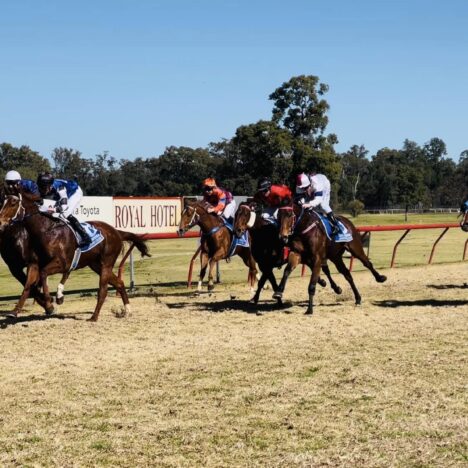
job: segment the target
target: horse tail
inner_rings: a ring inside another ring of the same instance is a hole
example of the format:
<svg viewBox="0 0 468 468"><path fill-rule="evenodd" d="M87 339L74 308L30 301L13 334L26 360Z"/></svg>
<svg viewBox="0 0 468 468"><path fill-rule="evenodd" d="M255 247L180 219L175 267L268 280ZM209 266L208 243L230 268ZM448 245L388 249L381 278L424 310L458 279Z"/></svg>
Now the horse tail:
<svg viewBox="0 0 468 468"><path fill-rule="evenodd" d="M136 234L130 232L118 230L118 232L122 240L129 242L135 246L140 252L142 257L146 256L149 257L152 255L149 252L148 246L146 245L146 241L140 236Z"/></svg>

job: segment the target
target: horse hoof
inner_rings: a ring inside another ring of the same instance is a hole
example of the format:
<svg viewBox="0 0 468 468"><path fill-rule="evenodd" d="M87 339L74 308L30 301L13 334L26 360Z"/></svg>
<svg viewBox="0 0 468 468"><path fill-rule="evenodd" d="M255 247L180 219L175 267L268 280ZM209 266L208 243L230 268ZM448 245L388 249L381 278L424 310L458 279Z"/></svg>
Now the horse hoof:
<svg viewBox="0 0 468 468"><path fill-rule="evenodd" d="M57 305L62 305L64 302L64 297L56 297L55 301Z"/></svg>
<svg viewBox="0 0 468 468"><path fill-rule="evenodd" d="M17 311L13 311L11 312L6 314L5 316L8 318L12 319L16 319L18 315L18 312Z"/></svg>
<svg viewBox="0 0 468 468"><path fill-rule="evenodd" d="M263 316L264 315L263 312L259 311L257 311L256 314L256 316Z"/></svg>
<svg viewBox="0 0 468 468"><path fill-rule="evenodd" d="M54 306L53 305L50 307L46 308L45 313L45 314L50 316L50 315L54 314L55 310Z"/></svg>
<svg viewBox="0 0 468 468"><path fill-rule="evenodd" d="M357 299L355 303L356 306L360 306L361 304L361 299Z"/></svg>
<svg viewBox="0 0 468 468"><path fill-rule="evenodd" d="M309 316L313 315L313 311L311 310L306 310L305 314L303 315L307 315Z"/></svg>
<svg viewBox="0 0 468 468"><path fill-rule="evenodd" d="M97 322L97 318L92 316L92 317L86 320L89 322Z"/></svg>
<svg viewBox="0 0 468 468"><path fill-rule="evenodd" d="M342 294L342 288L340 287L336 287L338 288L335 288L334 292L338 295Z"/></svg>
<svg viewBox="0 0 468 468"><path fill-rule="evenodd" d="M284 304L282 300L281 299L277 299L277 306L279 307L283 307Z"/></svg>
<svg viewBox="0 0 468 468"><path fill-rule="evenodd" d="M251 304L255 304L255 306L258 302L258 298L252 297L254 298L250 299L248 303Z"/></svg>
<svg viewBox="0 0 468 468"><path fill-rule="evenodd" d="M382 283L386 281L387 279L388 278L384 275L380 275L377 279L377 282Z"/></svg>
<svg viewBox="0 0 468 468"><path fill-rule="evenodd" d="M209 283L208 287L208 291L213 291L214 289L214 285L210 285Z"/></svg>
<svg viewBox="0 0 468 468"><path fill-rule="evenodd" d="M326 287L327 285L326 281L320 278L318 280L318 284L322 287Z"/></svg>
<svg viewBox="0 0 468 468"><path fill-rule="evenodd" d="M274 292L274 293L272 297L275 299L282 299L282 292L278 291Z"/></svg>

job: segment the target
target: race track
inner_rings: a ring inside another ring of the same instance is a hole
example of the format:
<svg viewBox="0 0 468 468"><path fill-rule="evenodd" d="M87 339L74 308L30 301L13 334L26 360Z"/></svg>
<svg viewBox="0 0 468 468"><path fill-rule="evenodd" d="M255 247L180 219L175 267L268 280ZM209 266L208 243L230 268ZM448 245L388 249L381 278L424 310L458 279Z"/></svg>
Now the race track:
<svg viewBox="0 0 468 468"><path fill-rule="evenodd" d="M56 315L46 319L38 306L28 302L27 312L15 322L0 315L0 332L3 354L0 370L0 466L36 465L43 466L151 466L466 466L468 429L467 388L468 296L468 263L382 270L389 282L377 285L368 271L354 274L363 298L362 307L354 306L351 291L340 276L334 276L345 291L337 297L328 289L317 288L315 316L305 317L307 279L293 278L285 292L286 307L278 311L271 300L271 290L263 291L259 317L247 302L250 295L246 285L221 286L211 295L195 296L183 288L165 295L152 294L131 299L132 315L119 319L120 301L114 295L105 302L98 324L87 323L96 302L93 297L69 297ZM2 303L1 314L10 310L14 302Z"/></svg>

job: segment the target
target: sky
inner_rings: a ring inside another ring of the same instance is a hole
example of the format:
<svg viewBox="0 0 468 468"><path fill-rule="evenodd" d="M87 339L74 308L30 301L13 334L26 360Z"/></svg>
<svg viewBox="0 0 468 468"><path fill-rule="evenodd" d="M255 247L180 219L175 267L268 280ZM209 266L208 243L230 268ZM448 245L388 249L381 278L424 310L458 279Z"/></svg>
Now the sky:
<svg viewBox="0 0 468 468"><path fill-rule="evenodd" d="M74 148L88 158L107 150L116 159L160 156L168 146L206 147L209 143L232 137L239 126L270 118L273 104L267 97L284 82L297 75L315 75L330 88L325 97L330 106L328 133L335 133L340 141L335 150L345 152L354 144L366 146L370 156L382 147L401 148L406 138L423 145L435 136L444 140L450 157L457 161L461 152L468 148L468 0L287 0L67 0L0 0L0 141L19 146L25 144L48 158L55 147Z"/></svg>

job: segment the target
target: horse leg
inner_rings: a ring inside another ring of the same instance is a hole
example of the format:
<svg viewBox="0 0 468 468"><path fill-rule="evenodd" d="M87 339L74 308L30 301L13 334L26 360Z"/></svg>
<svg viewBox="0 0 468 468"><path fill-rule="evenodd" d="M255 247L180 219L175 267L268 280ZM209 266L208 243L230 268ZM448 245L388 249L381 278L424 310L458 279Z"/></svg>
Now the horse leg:
<svg viewBox="0 0 468 468"><path fill-rule="evenodd" d="M11 273L22 285L24 290L27 279L27 277L23 270L20 266L14 266L7 265ZM36 300L39 305L45 309L45 300L43 295L36 284L30 285L30 290L29 295Z"/></svg>
<svg viewBox="0 0 468 468"><path fill-rule="evenodd" d="M331 273L329 267L327 263L323 263L321 267L322 271L324 272L328 279L331 287L336 294L341 294L342 290L331 277ZM318 282L322 287L322 284L320 283L321 279L319 277Z"/></svg>
<svg viewBox="0 0 468 468"><path fill-rule="evenodd" d="M97 322L99 314L105 299L107 295L108 286L112 272L112 266L106 265L102 265L100 269L99 287L97 303L93 315L87 321Z"/></svg>
<svg viewBox="0 0 468 468"><path fill-rule="evenodd" d="M283 274L283 276L279 286L272 296L276 299L281 299L284 291L285 290L285 286L289 276L296 267L300 262L300 255L295 252L291 251L288 258L288 263Z"/></svg>
<svg viewBox="0 0 468 468"><path fill-rule="evenodd" d="M313 315L313 301L316 289L316 285L318 280L321 268L321 263L317 257L311 269L312 271L308 288L308 292L309 298L308 303L308 307L305 313L307 315Z"/></svg>
<svg viewBox="0 0 468 468"><path fill-rule="evenodd" d="M343 275L350 285L353 291L355 299L355 304L360 306L361 302L361 296L355 284L352 276L350 270L346 266L341 256L336 257L331 259L340 273Z"/></svg>
<svg viewBox="0 0 468 468"><path fill-rule="evenodd" d="M197 292L202 290L202 284L206 271L208 264L209 256L208 258L208 253L202 251L200 255L201 269L200 268L199 280L197 288Z"/></svg>
<svg viewBox="0 0 468 468"><path fill-rule="evenodd" d="M255 283L257 279L257 270L256 263L254 259L250 250L251 249L241 248L239 254L238 254L242 259L244 263L249 269L249 283L251 288L251 292L255 291L254 290ZM265 284L266 278L264 282Z"/></svg>
<svg viewBox="0 0 468 468"><path fill-rule="evenodd" d="M119 279L117 275L116 275L111 271L109 282L112 286L114 286L119 293L122 299L124 306L126 316L127 315L129 315L131 311L127 292L123 280Z"/></svg>
<svg viewBox="0 0 468 468"><path fill-rule="evenodd" d="M70 273L68 272L63 274L60 282L57 286L56 299L56 303L59 305L63 304L64 300L64 294L63 294L66 281L67 281Z"/></svg>
<svg viewBox="0 0 468 468"><path fill-rule="evenodd" d="M253 297L249 302L255 304L257 304L260 296L261 291L265 283L268 278L268 275L262 272L262 274L257 284L257 289L254 296Z"/></svg>
<svg viewBox="0 0 468 468"><path fill-rule="evenodd" d="M354 257L358 258L363 264L367 268L370 270L377 282L381 283L386 281L387 277L378 273L376 269L374 268L372 263L367 256L364 251L361 242L357 240L353 239L354 240L346 245L348 249Z"/></svg>
<svg viewBox="0 0 468 468"><path fill-rule="evenodd" d="M220 257L219 259L216 255L210 259L209 258L209 263L208 282L208 291L212 291L214 288L213 272L216 262L220 260Z"/></svg>
<svg viewBox="0 0 468 468"><path fill-rule="evenodd" d="M50 295L49 287L47 277L48 279L48 274L46 268L45 268L41 270L40 271L40 275L45 301L45 310L47 315L51 315L54 311L54 307L53 305L52 298Z"/></svg>
<svg viewBox="0 0 468 468"><path fill-rule="evenodd" d="M12 315L17 316L19 312L21 312L28 297L29 297L32 285L36 284L39 280L39 268L36 263L28 265L26 280L24 286L23 291L18 302L13 310Z"/></svg>
<svg viewBox="0 0 468 468"><path fill-rule="evenodd" d="M272 269L271 269L268 274L268 279L270 282L272 286L274 292L276 292L278 289L278 284L276 280L275 276ZM278 306L282 306L283 304L281 297L276 298Z"/></svg>

